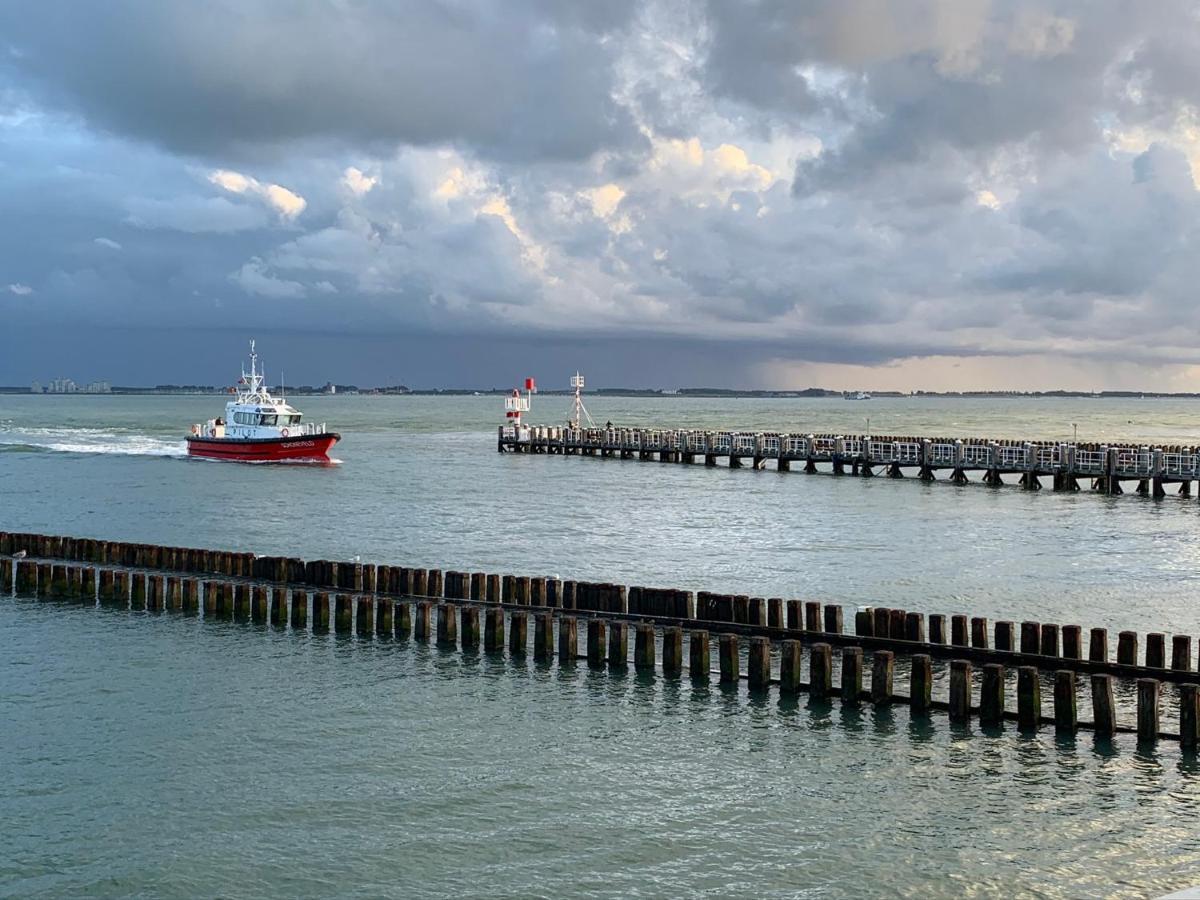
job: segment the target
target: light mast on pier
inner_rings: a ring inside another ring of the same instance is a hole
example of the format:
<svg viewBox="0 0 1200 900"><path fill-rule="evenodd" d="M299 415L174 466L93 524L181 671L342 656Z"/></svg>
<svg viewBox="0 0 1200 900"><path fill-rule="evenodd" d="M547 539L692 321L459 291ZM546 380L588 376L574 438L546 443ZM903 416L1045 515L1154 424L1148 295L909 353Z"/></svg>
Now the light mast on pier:
<svg viewBox="0 0 1200 900"><path fill-rule="evenodd" d="M595 427L595 423L583 404L581 395L585 382L584 377L577 371L575 375L571 377L570 382L571 386L574 390L574 401L573 414L568 423L571 428L580 428L582 423L585 419L590 427Z"/></svg>

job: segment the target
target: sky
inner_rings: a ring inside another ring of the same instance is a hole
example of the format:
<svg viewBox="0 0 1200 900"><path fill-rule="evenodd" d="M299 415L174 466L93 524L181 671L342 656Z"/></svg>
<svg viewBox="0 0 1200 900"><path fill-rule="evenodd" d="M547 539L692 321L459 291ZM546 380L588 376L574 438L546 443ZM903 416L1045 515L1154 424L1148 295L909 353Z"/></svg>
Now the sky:
<svg viewBox="0 0 1200 900"><path fill-rule="evenodd" d="M881 389L1200 389L1200 11L1184 0L579 0L206 0L42 0L0 5L0 385L65 376L125 384L229 382L250 339L289 382L504 388L533 374L544 387L564 387L577 367L597 386Z"/></svg>

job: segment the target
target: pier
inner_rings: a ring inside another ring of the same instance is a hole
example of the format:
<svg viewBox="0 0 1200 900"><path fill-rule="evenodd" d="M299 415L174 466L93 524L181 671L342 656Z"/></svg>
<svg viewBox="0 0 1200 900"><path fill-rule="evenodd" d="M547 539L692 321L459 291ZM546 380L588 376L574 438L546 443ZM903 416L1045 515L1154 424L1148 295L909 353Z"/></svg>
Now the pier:
<svg viewBox="0 0 1200 900"><path fill-rule="evenodd" d="M865 477L915 477L928 483L943 478L954 484L967 484L973 475L983 484L996 487L1012 482L1026 490L1041 490L1044 482L1056 491L1074 492L1086 488L1104 494L1123 494L1129 484L1137 494L1163 498L1170 487L1181 496L1190 498L1192 481L1200 481L1200 447L1162 446L968 438L780 433L624 428L578 428L549 426L499 425L497 449L502 452L555 454L716 466L723 461L730 468L791 470L797 464L804 472Z"/></svg>
<svg viewBox="0 0 1200 900"><path fill-rule="evenodd" d="M264 556L248 553L0 532L0 596L151 614L180 614L303 632L355 635L362 640L418 640L452 651L506 653L512 658L606 670L632 667L639 675L709 682L788 695L807 694L812 701L909 706L915 716L944 715L952 725L977 724L984 734L1052 728L1059 735L1091 730L1099 741L1120 733L1136 734L1139 743L1176 742L1188 753L1200 746L1200 668L1191 636L1121 631L1114 645L1107 630L1068 623L993 621L981 616L948 615L882 607L849 607L812 600L773 598L507 574ZM1164 699L1171 705L1173 728L1163 728ZM1090 701L1091 719L1080 718L1078 709Z"/></svg>

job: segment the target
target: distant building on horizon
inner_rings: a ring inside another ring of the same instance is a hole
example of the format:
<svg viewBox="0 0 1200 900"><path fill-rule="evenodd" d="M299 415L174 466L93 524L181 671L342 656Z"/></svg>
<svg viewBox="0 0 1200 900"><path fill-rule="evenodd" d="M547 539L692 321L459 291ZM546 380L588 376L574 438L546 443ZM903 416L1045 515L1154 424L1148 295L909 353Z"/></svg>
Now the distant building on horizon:
<svg viewBox="0 0 1200 900"><path fill-rule="evenodd" d="M92 381L82 388L70 378L62 377L51 381L45 387L38 381L31 382L30 393L37 394L73 394L77 393L96 394L108 394L112 392L110 383L106 381Z"/></svg>

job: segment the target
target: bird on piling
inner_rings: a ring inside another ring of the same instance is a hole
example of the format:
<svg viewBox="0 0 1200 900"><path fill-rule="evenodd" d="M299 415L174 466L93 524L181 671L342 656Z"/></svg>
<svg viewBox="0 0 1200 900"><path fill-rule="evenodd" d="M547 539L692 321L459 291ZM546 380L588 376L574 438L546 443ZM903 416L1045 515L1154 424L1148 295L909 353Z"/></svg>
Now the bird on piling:
<svg viewBox="0 0 1200 900"><path fill-rule="evenodd" d="M27 554L27 550L21 550L11 555L13 559L17 560L26 558Z"/></svg>

